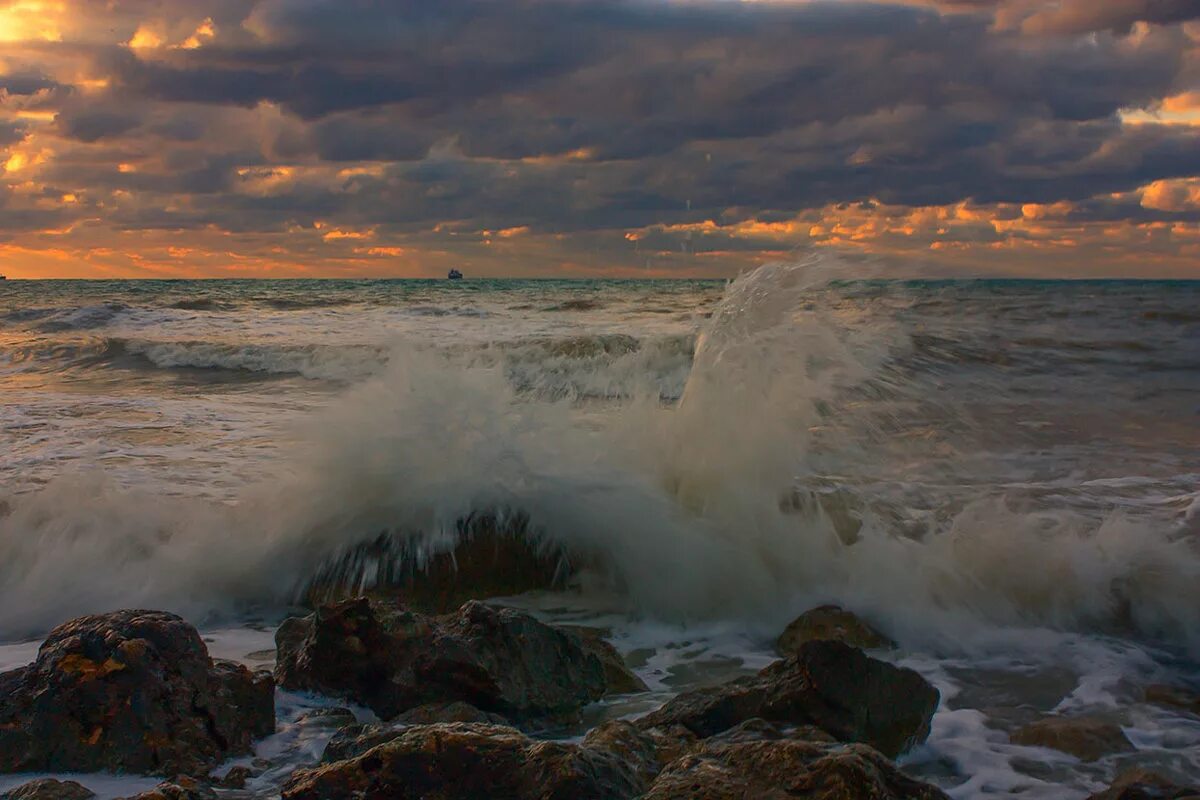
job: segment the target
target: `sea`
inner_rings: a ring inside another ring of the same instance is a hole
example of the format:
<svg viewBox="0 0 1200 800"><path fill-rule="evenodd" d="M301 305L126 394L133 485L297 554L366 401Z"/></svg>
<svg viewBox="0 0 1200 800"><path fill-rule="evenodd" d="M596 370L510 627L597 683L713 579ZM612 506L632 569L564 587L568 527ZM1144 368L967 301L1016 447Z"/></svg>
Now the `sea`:
<svg viewBox="0 0 1200 800"><path fill-rule="evenodd" d="M314 575L348 562L365 590L387 565L345 558L382 534L398 541L394 557L420 560L455 547L458 521L477 513L521 514L536 545L567 554L580 567L567 589L501 599L548 620L603 626L653 692L592 708L590 719L643 714L675 693L753 672L774 659L774 639L798 613L831 602L862 615L900 644L874 655L921 671L943 694L928 742L901 758L902 767L959 797L1083 798L1132 765L1200 781L1200 716L1145 702L1147 685L1200 686L1200 281L953 279L923 276L920 269L821 252L758 268L730 281L507 280L0 281L0 670L30 662L45 632L74 616L132 606L178 612L200 628L215 655L269 668L274 627L297 608ZM329 735L304 713L334 701L280 691L280 731L255 754L266 768L242 796L273 798L290 770L315 761ZM1047 715L1094 715L1120 724L1135 749L1092 762L1008 741L1014 729ZM82 776L103 799L154 783L124 776Z"/></svg>

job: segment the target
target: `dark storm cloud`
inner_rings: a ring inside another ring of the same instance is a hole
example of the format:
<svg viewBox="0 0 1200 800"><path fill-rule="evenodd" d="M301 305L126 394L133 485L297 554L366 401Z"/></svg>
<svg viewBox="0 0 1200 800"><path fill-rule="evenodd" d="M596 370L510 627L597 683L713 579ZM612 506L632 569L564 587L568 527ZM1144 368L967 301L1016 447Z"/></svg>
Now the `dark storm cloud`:
<svg viewBox="0 0 1200 800"><path fill-rule="evenodd" d="M31 71L5 74L0 74L0 94L26 96L33 95L39 92L51 90L59 87L58 83L48 76L39 72Z"/></svg>
<svg viewBox="0 0 1200 800"><path fill-rule="evenodd" d="M24 123L18 120L11 121L0 121L0 148L15 144L24 140L27 134L27 129Z"/></svg>

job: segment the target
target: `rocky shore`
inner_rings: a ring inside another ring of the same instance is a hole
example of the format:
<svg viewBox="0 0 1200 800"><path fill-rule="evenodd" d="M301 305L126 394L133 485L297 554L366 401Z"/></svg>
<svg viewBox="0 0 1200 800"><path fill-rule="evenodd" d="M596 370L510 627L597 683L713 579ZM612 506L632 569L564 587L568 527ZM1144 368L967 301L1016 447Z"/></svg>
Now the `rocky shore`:
<svg viewBox="0 0 1200 800"><path fill-rule="evenodd" d="M467 798L649 800L807 797L822 800L929 800L948 797L936 787L907 775L893 761L926 740L940 695L921 675L863 652L891 646L891 640L848 612L829 606L811 610L787 628L778 645L782 658L751 676L679 694L649 713L581 729L585 708L608 695L643 693L647 687L597 631L547 625L522 612L472 601L445 615L424 614L388 601L358 598L319 606L311 615L286 621L276 633L277 657L274 675L211 658L197 631L177 616L153 611L122 611L70 621L51 632L33 664L0 675L0 773L109 772L163 777L165 782L134 800L204 800L282 795L283 800L357 800ZM295 770L264 796L245 789L246 782L270 767L269 759L217 771L229 759L251 756L256 742L274 733L276 688L320 694L373 712L374 721L362 723L349 711L328 708L322 720L336 730L318 762ZM1016 733L1013 738L1091 758L1128 745L1120 731L1094 721L1051 718ZM1097 799L1200 797L1200 790L1175 785L1150 772L1124 774ZM75 782L39 779L0 795L0 800L87 800L93 793ZM1162 702L1193 703L1176 689L1152 688Z"/></svg>

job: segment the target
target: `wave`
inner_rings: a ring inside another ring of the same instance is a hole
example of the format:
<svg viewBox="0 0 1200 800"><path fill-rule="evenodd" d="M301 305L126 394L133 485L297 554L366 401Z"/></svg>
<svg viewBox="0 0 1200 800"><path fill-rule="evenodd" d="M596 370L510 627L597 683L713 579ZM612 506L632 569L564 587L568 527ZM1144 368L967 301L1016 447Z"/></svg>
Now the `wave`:
<svg viewBox="0 0 1200 800"><path fill-rule="evenodd" d="M597 310L603 308L604 304L599 300L583 298L584 299L571 299L542 309L543 311L554 312L573 312Z"/></svg>
<svg viewBox="0 0 1200 800"><path fill-rule="evenodd" d="M1071 511L1032 509L1000 494L946 510L928 530L917 532L857 501L834 508L802 487L817 473L813 441L860 425L852 395L871 381L895 381L888 365L912 345L886 316L854 327L812 300L811 290L850 270L867 269L826 256L791 265L769 265L736 280L699 337L679 402L664 408L658 397L634 396L603 417L581 416L567 403L530 401L494 365L465 363L444 352L397 347L383 369L308 422L303 440L265 482L245 487L233 505L159 496L118 487L100 472L67 475L36 492L6 498L0 522L0 637L38 632L77 613L128 605L163 607L198 619L293 603L320 577L346 575L363 586L452 552L463 540L461 521L481 512L521 515L521 535L534 552L559 554L571 565L576 588L639 614L670 620L735 618L774 627L801 602L831 600L874 613L902 638L982 626L1028 625L1132 633L1200 651L1200 552L1187 530L1118 515L1100 521ZM645 349L612 337L585 345L627 359ZM871 500L871 486L827 477L844 497Z"/></svg>
<svg viewBox="0 0 1200 800"><path fill-rule="evenodd" d="M169 304L166 306L173 309L199 311L225 311L232 310L237 307L236 304L205 297L180 300Z"/></svg>
<svg viewBox="0 0 1200 800"><path fill-rule="evenodd" d="M124 304L112 302L74 308L54 310L33 328L44 333L53 333L69 331L85 331L105 326L130 308Z"/></svg>
<svg viewBox="0 0 1200 800"><path fill-rule="evenodd" d="M561 337L535 337L498 344L452 346L439 348L463 368L500 369L518 394L546 399L621 398L644 394L677 400L690 370L694 336L671 336L640 339L620 333ZM139 339L134 337L97 337L64 341L42 341L7 347L3 352L9 364L34 369L68 370L113 368L163 370L183 369L249 373L264 376L301 376L312 380L353 383L378 375L388 364L396 344L251 344L220 341Z"/></svg>

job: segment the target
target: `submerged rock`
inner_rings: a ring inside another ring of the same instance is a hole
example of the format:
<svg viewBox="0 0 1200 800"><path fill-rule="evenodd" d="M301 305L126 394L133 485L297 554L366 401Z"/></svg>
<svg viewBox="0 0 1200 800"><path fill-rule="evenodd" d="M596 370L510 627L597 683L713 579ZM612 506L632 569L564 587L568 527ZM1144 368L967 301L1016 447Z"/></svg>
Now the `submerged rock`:
<svg viewBox="0 0 1200 800"><path fill-rule="evenodd" d="M755 675L722 685L683 693L639 721L642 729L680 725L703 739L755 718L792 725L813 725L842 742L866 742L891 758L924 741L939 700L939 692L915 672L880 661L840 642L814 641L803 644L794 657L773 663Z"/></svg>
<svg viewBox="0 0 1200 800"><path fill-rule="evenodd" d="M584 705L600 698L608 691L604 666L576 635L550 627L519 611L492 607L472 600L450 616L432 617L387 607L362 598L322 607L301 622L288 622L277 637L278 657L276 676L282 686L343 697L362 703L387 720L421 705L461 701L516 721L574 713Z"/></svg>
<svg viewBox="0 0 1200 800"><path fill-rule="evenodd" d="M1200 716L1200 692L1182 687L1156 684L1147 687L1145 691L1146 702L1157 705L1180 709Z"/></svg>
<svg viewBox="0 0 1200 800"><path fill-rule="evenodd" d="M1090 717L1050 717L1030 724L1012 733L1009 740L1015 744L1045 747L1063 752L1085 761L1093 761L1117 753L1132 752L1135 748L1125 735L1120 726L1111 722Z"/></svg>
<svg viewBox="0 0 1200 800"><path fill-rule="evenodd" d="M1133 769L1120 774L1107 790L1090 796L1087 800L1200 800L1200 786L1183 787L1156 773L1141 769Z"/></svg>
<svg viewBox="0 0 1200 800"><path fill-rule="evenodd" d="M453 723L412 727L397 733L395 737L357 756L311 770L300 770L290 778L282 793L283 800L462 800L466 798L505 798L509 800L542 800L546 798L612 800L637 797L646 790L633 769L611 753L564 743L532 740L513 728L473 723Z"/></svg>
<svg viewBox="0 0 1200 800"><path fill-rule="evenodd" d="M88 772L104 770L165 775L204 773L226 758L250 752L252 741L275 732L273 681L268 673L253 673L241 665L213 660L195 629L175 615L152 611L120 611L80 618L56 628L42 646L34 664L0 675L0 772Z"/></svg>
<svg viewBox="0 0 1200 800"><path fill-rule="evenodd" d="M96 796L93 792L80 784L73 781L60 781L52 779L38 779L22 785L8 792L0 795L0 800L90 800Z"/></svg>
<svg viewBox="0 0 1200 800"><path fill-rule="evenodd" d="M895 648L895 643L854 614L835 605L826 605L809 610L789 624L777 642L777 650L785 657L795 654L806 641L839 641L851 646L866 649Z"/></svg>
<svg viewBox="0 0 1200 800"><path fill-rule="evenodd" d="M829 745L785 739L708 746L695 754L683 757L663 770L641 800L746 800L783 800L800 797L818 800L948 800L946 795L935 787L907 776L878 752L864 745Z"/></svg>

